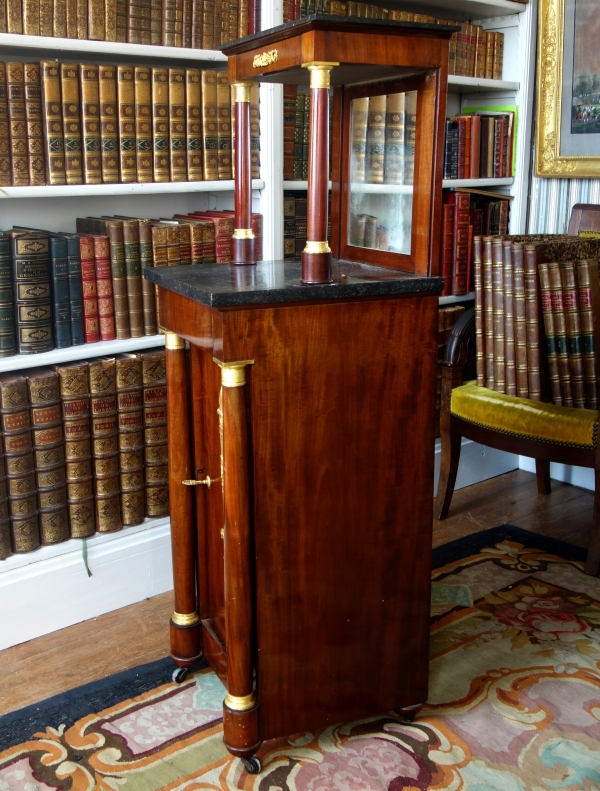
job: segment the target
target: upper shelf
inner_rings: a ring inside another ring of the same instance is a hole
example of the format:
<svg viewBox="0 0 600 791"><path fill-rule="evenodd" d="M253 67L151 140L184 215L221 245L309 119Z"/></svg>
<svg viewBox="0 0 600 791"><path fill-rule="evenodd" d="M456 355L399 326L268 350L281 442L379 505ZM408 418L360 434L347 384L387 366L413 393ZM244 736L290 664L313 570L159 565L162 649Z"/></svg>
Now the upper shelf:
<svg viewBox="0 0 600 791"><path fill-rule="evenodd" d="M0 199L13 198L42 198L84 196L168 194L203 192L217 192L232 191L234 187L234 180L173 182L145 183L77 185L58 185L26 186L18 187L6 186L0 187ZM256 178L252 183L252 189L259 190L264 188L264 181Z"/></svg>
<svg viewBox="0 0 600 791"><path fill-rule="evenodd" d="M470 77L466 76L448 75L448 92L464 94L467 93L479 93L491 91L511 91L515 92L519 90L520 86L519 82Z"/></svg>
<svg viewBox="0 0 600 791"><path fill-rule="evenodd" d="M19 34L0 33L0 46L3 58L9 56L43 59L78 60L93 58L96 62L149 64L159 66L200 67L222 69L226 68L227 57L219 51L101 41L23 35Z"/></svg>
<svg viewBox="0 0 600 791"><path fill-rule="evenodd" d="M516 2L512 0L370 0L373 4L390 9L408 10L440 17L465 21L476 20L522 13L526 10L528 4Z"/></svg>
<svg viewBox="0 0 600 791"><path fill-rule="evenodd" d="M472 188L508 186L513 184L514 179L511 177L499 178L461 179L444 180L442 184L443 188L469 187ZM412 186L408 185L396 185L364 183L356 183L352 185L353 192L388 194L410 194L413 190ZM294 181L286 180L283 182L284 190L307 190L308 182L295 180Z"/></svg>

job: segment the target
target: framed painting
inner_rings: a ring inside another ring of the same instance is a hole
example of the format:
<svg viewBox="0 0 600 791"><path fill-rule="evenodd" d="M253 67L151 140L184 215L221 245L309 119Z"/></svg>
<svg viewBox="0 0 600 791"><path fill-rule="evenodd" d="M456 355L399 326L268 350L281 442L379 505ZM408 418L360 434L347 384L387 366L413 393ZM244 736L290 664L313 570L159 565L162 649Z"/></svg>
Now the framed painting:
<svg viewBox="0 0 600 791"><path fill-rule="evenodd" d="M600 0L540 0L538 35L537 94L535 171L538 177L600 177Z"/></svg>

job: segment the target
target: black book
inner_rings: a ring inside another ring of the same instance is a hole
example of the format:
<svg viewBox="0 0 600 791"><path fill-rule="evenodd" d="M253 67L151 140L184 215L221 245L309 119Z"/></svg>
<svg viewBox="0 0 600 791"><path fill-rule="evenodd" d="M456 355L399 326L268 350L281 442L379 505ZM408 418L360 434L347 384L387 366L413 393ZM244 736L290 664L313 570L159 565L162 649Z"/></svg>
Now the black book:
<svg viewBox="0 0 600 791"><path fill-rule="evenodd" d="M447 119L445 123L445 143L444 166L444 179L451 179L452 143L452 137L453 123L451 119Z"/></svg>
<svg viewBox="0 0 600 791"><path fill-rule="evenodd" d="M0 357L12 356L17 353L13 291L10 237L9 232L1 232L0 237Z"/></svg>
<svg viewBox="0 0 600 791"><path fill-rule="evenodd" d="M67 242L68 274L69 280L70 314L72 345L83 345L85 342L84 325L83 304L83 293L82 276L80 254L80 237L76 234L66 233L62 234Z"/></svg>
<svg viewBox="0 0 600 791"><path fill-rule="evenodd" d="M50 257L52 285L53 328L54 342L55 348L66 348L72 345L68 262L67 249L67 240L64 236L52 234L50 238Z"/></svg>
<svg viewBox="0 0 600 791"><path fill-rule="evenodd" d="M34 354L52 350L54 346L52 328L52 296L50 272L50 241L48 233L24 231L11 231L11 252L15 305L15 317L18 352L22 354Z"/></svg>

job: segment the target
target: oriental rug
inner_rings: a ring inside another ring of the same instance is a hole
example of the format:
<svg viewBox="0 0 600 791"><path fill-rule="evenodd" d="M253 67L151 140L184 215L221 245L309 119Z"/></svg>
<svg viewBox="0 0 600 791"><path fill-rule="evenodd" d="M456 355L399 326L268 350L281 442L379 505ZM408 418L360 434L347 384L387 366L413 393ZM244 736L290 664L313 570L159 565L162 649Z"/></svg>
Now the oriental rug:
<svg viewBox="0 0 600 791"><path fill-rule="evenodd" d="M412 725L389 713L263 744L260 752L263 768L261 775L249 776L240 762L228 755L222 743L221 712L224 689L217 677L206 668L180 686L167 682L74 719L63 704L60 715L46 714L45 725L26 739L0 752L0 791L42 791L53 789L131 791L234 791L442 791L598 791L600 787L600 580L583 574L583 550L504 525L446 545L434 553L432 604L430 697L427 705Z"/></svg>

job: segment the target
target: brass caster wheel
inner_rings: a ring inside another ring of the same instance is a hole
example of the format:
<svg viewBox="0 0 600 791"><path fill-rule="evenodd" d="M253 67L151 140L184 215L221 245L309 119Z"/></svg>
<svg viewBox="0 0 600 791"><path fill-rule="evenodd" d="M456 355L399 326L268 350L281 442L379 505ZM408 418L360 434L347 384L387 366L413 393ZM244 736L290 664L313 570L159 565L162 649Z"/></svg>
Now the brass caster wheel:
<svg viewBox="0 0 600 791"><path fill-rule="evenodd" d="M189 669L184 667L178 667L173 671L172 675L172 679L174 683L180 684L185 681L188 675Z"/></svg>
<svg viewBox="0 0 600 791"><path fill-rule="evenodd" d="M262 768L261 764L258 758L254 756L248 758L242 758L241 760L248 774L255 775L260 773Z"/></svg>

